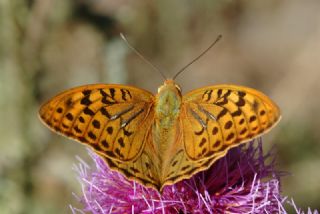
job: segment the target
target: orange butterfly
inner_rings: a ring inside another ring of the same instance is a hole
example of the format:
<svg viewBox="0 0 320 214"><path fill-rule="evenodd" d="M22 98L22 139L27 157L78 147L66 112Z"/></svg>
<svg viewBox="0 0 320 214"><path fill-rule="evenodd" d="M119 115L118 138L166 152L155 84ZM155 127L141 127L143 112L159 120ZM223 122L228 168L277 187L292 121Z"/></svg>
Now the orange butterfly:
<svg viewBox="0 0 320 214"><path fill-rule="evenodd" d="M163 187L191 177L193 175L208 168L221 157L225 156L228 150L269 131L280 119L279 108L266 96L257 90L245 87L232 85L222 85L210 86L194 90L183 96L180 88L172 79L168 79L160 86L156 95L142 89L125 85L98 84L83 86L65 91L51 99L41 107L39 114L44 123L53 130L89 146L104 159L111 169L117 170L128 178L139 182L144 185L161 191Z"/></svg>

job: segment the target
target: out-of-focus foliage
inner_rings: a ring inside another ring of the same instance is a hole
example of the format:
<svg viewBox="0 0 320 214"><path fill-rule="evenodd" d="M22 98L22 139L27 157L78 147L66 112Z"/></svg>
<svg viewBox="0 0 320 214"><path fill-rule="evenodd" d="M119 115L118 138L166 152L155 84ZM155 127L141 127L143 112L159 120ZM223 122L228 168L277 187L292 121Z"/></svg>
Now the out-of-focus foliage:
<svg viewBox="0 0 320 214"><path fill-rule="evenodd" d="M71 193L81 191L71 167L77 155L85 159L87 155L83 146L51 133L38 120L37 111L41 103L60 91L77 85L101 82L131 84L154 92L163 81L160 75L154 71L129 50L119 36L120 31L127 36L129 41L169 77L174 75L177 70L189 62L212 42L219 33L223 35L222 41L212 50L189 68L177 80L185 92L202 86L220 83L231 83L253 87L267 93L282 108L283 118L279 125L265 137L264 142L267 147L276 143L278 153L279 169L292 173L283 180L283 195L294 197L298 206L304 208L308 206L319 209L320 193L320 135L318 129L320 125L320 100L318 96L320 89L320 2L316 0L253 1L243 0L205 0L201 1L141 0L133 1L121 0L0 0L0 166L0 213L69 213L68 204L76 202Z"/></svg>

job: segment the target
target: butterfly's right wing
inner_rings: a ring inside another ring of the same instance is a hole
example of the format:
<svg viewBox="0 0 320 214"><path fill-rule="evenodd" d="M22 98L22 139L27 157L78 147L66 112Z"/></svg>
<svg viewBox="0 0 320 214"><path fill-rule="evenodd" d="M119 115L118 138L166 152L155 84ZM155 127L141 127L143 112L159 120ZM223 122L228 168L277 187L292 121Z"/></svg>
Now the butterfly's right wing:
<svg viewBox="0 0 320 214"><path fill-rule="evenodd" d="M247 142L269 131L280 119L280 111L277 105L268 97L261 92L254 89L242 86L230 85L217 85L202 88L192 91L184 96L184 106L183 110L184 114L183 128L185 140L185 148L189 158L196 160L218 158L225 155L228 150L243 143Z"/></svg>
<svg viewBox="0 0 320 214"><path fill-rule="evenodd" d="M179 136L175 145L177 150L170 161L167 167L167 173L165 176L164 185L172 184L184 179L189 178L196 173L204 170L208 168L221 157L225 156L228 150L248 141L269 131L280 120L280 113L279 109L273 101L265 95L258 91L247 87L230 85L218 85L198 89L187 93L183 98L183 102L177 130L179 130Z"/></svg>

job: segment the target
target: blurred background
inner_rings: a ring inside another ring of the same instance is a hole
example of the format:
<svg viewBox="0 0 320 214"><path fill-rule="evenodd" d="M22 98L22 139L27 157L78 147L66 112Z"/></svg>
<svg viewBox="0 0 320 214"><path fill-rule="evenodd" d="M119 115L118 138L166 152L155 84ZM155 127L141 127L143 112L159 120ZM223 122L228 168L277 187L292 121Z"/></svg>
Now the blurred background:
<svg viewBox="0 0 320 214"><path fill-rule="evenodd" d="M77 205L71 192L80 193L81 187L72 168L77 161L76 156L89 160L85 147L50 132L38 119L37 114L40 104L59 92L75 86L92 83L116 83L129 84L155 92L163 79L127 47L119 36L120 32L124 33L135 48L139 50L168 77L172 77L176 71L189 62L212 43L220 33L224 38L209 52L185 71L177 80L185 92L203 86L224 83L229 83L253 87L266 93L280 106L283 116L279 125L263 138L266 150L275 144L277 151L278 169L291 173L282 179L282 188L283 196L293 197L298 206L304 208L310 207L320 209L320 83L320 0L264 0L204 0L200 1L180 0L136 0L0 0L0 207L1 213L70 213L69 204Z"/></svg>

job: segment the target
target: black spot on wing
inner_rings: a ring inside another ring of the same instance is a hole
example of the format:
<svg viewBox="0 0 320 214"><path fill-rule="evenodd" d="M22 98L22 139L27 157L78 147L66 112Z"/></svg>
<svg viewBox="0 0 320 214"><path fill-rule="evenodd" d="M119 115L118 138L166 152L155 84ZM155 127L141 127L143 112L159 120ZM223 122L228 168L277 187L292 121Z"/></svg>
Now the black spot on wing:
<svg viewBox="0 0 320 214"><path fill-rule="evenodd" d="M132 98L130 91L126 89L120 89L123 101L124 100L125 101L129 100L127 99L127 95L131 100Z"/></svg>
<svg viewBox="0 0 320 214"><path fill-rule="evenodd" d="M217 94L219 99L221 97L222 93L222 89L218 89Z"/></svg>
<svg viewBox="0 0 320 214"><path fill-rule="evenodd" d="M100 113L109 119L111 118L111 116L108 111L104 108L101 108L100 112L102 112Z"/></svg>
<svg viewBox="0 0 320 214"><path fill-rule="evenodd" d="M90 96L85 96L85 97L81 99L80 103L83 105L84 105L88 106L92 104L92 102L89 97Z"/></svg>
<svg viewBox="0 0 320 214"><path fill-rule="evenodd" d="M81 134L82 132L77 125L76 127L75 125L74 129L77 133Z"/></svg>
<svg viewBox="0 0 320 214"><path fill-rule="evenodd" d="M90 146L92 146L95 150L96 151L100 151L103 149L97 144L90 144Z"/></svg>
<svg viewBox="0 0 320 214"><path fill-rule="evenodd" d="M202 138L201 143L200 141L199 147L201 147L207 142L206 138Z"/></svg>
<svg viewBox="0 0 320 214"><path fill-rule="evenodd" d="M81 116L78 118L81 123L84 123L85 121L83 117Z"/></svg>
<svg viewBox="0 0 320 214"><path fill-rule="evenodd" d="M230 133L227 137L226 140L228 141L232 140L235 136L235 134L234 133Z"/></svg>
<svg viewBox="0 0 320 214"><path fill-rule="evenodd" d="M230 96L232 92L231 90L227 90L227 92L222 96L226 98Z"/></svg>
<svg viewBox="0 0 320 214"><path fill-rule="evenodd" d="M87 107L83 110L84 114L92 116L95 114L89 107Z"/></svg>
<svg viewBox="0 0 320 214"><path fill-rule="evenodd" d="M253 116L250 117L249 120L250 123L256 121L257 117L253 115Z"/></svg>
<svg viewBox="0 0 320 214"><path fill-rule="evenodd" d="M238 110L234 111L236 112L231 113L232 117L234 117L241 116L242 112L238 107Z"/></svg>
<svg viewBox="0 0 320 214"><path fill-rule="evenodd" d="M132 135L133 133L134 132L127 131L124 127L123 130L124 135L128 137Z"/></svg>
<svg viewBox="0 0 320 214"><path fill-rule="evenodd" d="M245 92L241 91L239 91L238 94L240 97L243 97L247 94Z"/></svg>
<svg viewBox="0 0 320 214"><path fill-rule="evenodd" d="M109 126L111 127L107 127L106 131L107 131L110 136L113 132L113 127Z"/></svg>
<svg viewBox="0 0 320 214"><path fill-rule="evenodd" d="M260 103L256 101L258 100L254 100L252 107L255 112L257 112L258 109L260 104L258 104Z"/></svg>
<svg viewBox="0 0 320 214"><path fill-rule="evenodd" d="M68 129L69 127L69 126L63 123L62 122L62 126L64 129Z"/></svg>
<svg viewBox="0 0 320 214"><path fill-rule="evenodd" d="M122 137L121 136L118 140L119 145L123 148L125 147L124 141Z"/></svg>
<svg viewBox="0 0 320 214"><path fill-rule="evenodd" d="M220 146L221 144L221 140L217 140L213 145L213 148L216 148Z"/></svg>
<svg viewBox="0 0 320 214"><path fill-rule="evenodd" d="M110 88L109 90L109 94L104 91L106 90L100 89L100 93L102 96L101 102L107 105L111 105L117 103L114 99L115 94L115 90L114 88Z"/></svg>
<svg viewBox="0 0 320 214"><path fill-rule="evenodd" d="M82 93L85 97L86 96L90 95L92 91L90 90L83 90Z"/></svg>
<svg viewBox="0 0 320 214"><path fill-rule="evenodd" d="M184 171L191 167L190 165L185 165L187 166L181 167L181 170Z"/></svg>
<svg viewBox="0 0 320 214"><path fill-rule="evenodd" d="M78 137L78 139L80 142L87 143L88 142L86 138L82 136L80 137Z"/></svg>
<svg viewBox="0 0 320 214"><path fill-rule="evenodd" d="M101 144L104 146L102 147L109 148L109 144L105 139L101 141Z"/></svg>
<svg viewBox="0 0 320 214"><path fill-rule="evenodd" d="M101 101L103 103L107 105L112 105L116 103L115 101L111 101L106 98L108 97L103 97Z"/></svg>
<svg viewBox="0 0 320 214"><path fill-rule="evenodd" d="M195 134L198 135L202 135L203 134L205 129L204 130L203 126L201 130L197 132L198 131L194 131Z"/></svg>
<svg viewBox="0 0 320 214"><path fill-rule="evenodd" d="M232 121L228 121L227 124L226 122L224 128L226 129L230 129L231 128L233 124Z"/></svg>
<svg viewBox="0 0 320 214"><path fill-rule="evenodd" d="M66 114L66 118L71 121L72 121L74 117L73 116L70 112Z"/></svg>
<svg viewBox="0 0 320 214"><path fill-rule="evenodd" d="M95 119L95 120L92 121L92 124L94 128L99 129L100 127L100 122L99 121Z"/></svg>
<svg viewBox="0 0 320 214"><path fill-rule="evenodd" d="M202 99L207 102L208 101L211 99L212 94L213 90L206 90L202 96ZM204 99L206 95L206 100L204 100Z"/></svg>
<svg viewBox="0 0 320 214"><path fill-rule="evenodd" d="M224 109L218 114L217 119L218 120L222 117L227 114L228 110L226 108L222 108Z"/></svg>
<svg viewBox="0 0 320 214"><path fill-rule="evenodd" d="M106 97L107 95L107 93L102 89L99 90L99 91L102 97Z"/></svg>
<svg viewBox="0 0 320 214"><path fill-rule="evenodd" d="M92 139L92 140L96 140L96 135L91 131L88 132L88 137Z"/></svg>
<svg viewBox="0 0 320 214"><path fill-rule="evenodd" d="M114 88L110 88L109 90L112 98L114 99L115 93L115 89Z"/></svg>
<svg viewBox="0 0 320 214"><path fill-rule="evenodd" d="M243 97L240 96L238 101L236 103L237 106L241 107L245 105L245 101Z"/></svg>
<svg viewBox="0 0 320 214"><path fill-rule="evenodd" d="M201 154L202 155L206 153L207 152L207 148L203 148Z"/></svg>
<svg viewBox="0 0 320 214"><path fill-rule="evenodd" d="M242 135L246 133L247 132L247 128L243 128L240 132L240 135Z"/></svg>
<svg viewBox="0 0 320 214"><path fill-rule="evenodd" d="M65 103L67 107L70 107L71 106L73 102L72 103L72 98L71 97L67 99Z"/></svg>
<svg viewBox="0 0 320 214"><path fill-rule="evenodd" d="M179 162L176 160L170 165L173 167Z"/></svg>
<svg viewBox="0 0 320 214"><path fill-rule="evenodd" d="M215 126L212 130L212 135L216 135L218 133L219 129L216 127Z"/></svg>

